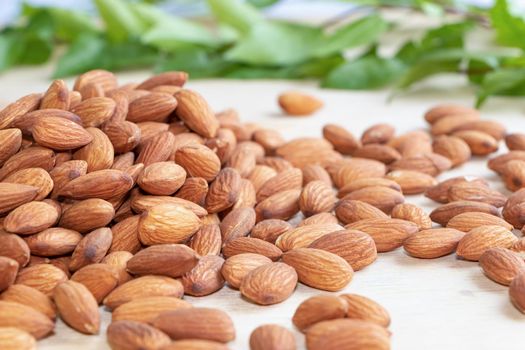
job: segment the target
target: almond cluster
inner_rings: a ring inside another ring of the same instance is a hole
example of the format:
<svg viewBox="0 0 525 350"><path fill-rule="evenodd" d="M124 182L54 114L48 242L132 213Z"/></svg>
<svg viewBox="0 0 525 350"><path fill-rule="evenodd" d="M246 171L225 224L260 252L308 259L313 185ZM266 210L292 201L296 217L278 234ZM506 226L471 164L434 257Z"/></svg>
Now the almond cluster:
<svg viewBox="0 0 525 350"><path fill-rule="evenodd" d="M34 349L36 340L53 334L56 316L77 331L86 334L100 333L100 304L113 313L106 335L111 349L227 349L227 343L236 338L232 319L220 309L193 307L183 296L204 297L227 287L239 290L239 298L262 306L286 301L300 283L323 291L338 292L350 283L355 272L375 262L379 253L402 248L415 258L435 258L454 253L464 260L478 261L488 277L509 287L511 301L525 313L525 242L511 231L525 225L525 157L525 134L507 135L502 124L480 118L478 110L447 104L430 109L425 116L431 130L416 130L399 136L390 124L374 124L358 138L340 125L325 125L321 136L288 140L277 131L241 121L233 109L216 113L199 93L185 88L186 72L165 72L137 84L119 85L114 73L95 69L78 77L71 91L63 80L55 80L45 92L25 96L0 111L0 348L5 349ZM322 294L302 302L292 319L298 330L305 333L307 349L390 349L389 314L378 304L363 296L348 294L336 296ZM511 152L488 160L488 166L500 175L512 196L490 188L484 179L456 177L438 183L436 176L469 160L472 155L485 156L496 151L503 138ZM252 350L295 350L294 334L278 325L264 325L254 330L249 341ZM321 106L321 102L294 92L292 96L281 96L280 103L289 113L304 115ZM431 214L405 201L407 195L424 194L440 204Z"/></svg>

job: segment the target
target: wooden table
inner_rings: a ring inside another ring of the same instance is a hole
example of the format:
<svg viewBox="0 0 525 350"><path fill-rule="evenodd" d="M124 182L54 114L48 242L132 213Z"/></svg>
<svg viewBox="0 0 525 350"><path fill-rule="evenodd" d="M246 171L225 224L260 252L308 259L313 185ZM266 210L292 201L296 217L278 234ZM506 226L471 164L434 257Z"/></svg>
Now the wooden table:
<svg viewBox="0 0 525 350"><path fill-rule="evenodd" d="M431 260L421 260L408 257L401 248L393 252L381 254L374 264L356 273L353 280L343 291L365 295L384 305L390 311L393 349L403 350L486 349L522 350L525 345L525 317L510 304L506 287L496 284L485 277L476 263L461 261L452 256ZM193 81L188 86L201 92L217 111L231 106L237 108L243 120L278 129L288 138L303 136L319 136L323 124L330 122L342 124L357 135L373 123L390 122L401 132L426 127L421 114L435 103L448 102L472 105L473 95L462 80L451 77L444 77L422 86L417 92L399 97L387 104L388 91L362 92L322 90L316 88L314 83L282 81ZM292 327L291 318L298 304L307 298L323 292L300 284L293 296L281 304L263 307L252 304L242 299L239 292L226 287L219 292L203 298L185 297L192 305L217 307L229 313L235 324L237 332L236 340L230 344L232 349L247 349L249 335L254 328L265 323L277 323L295 331L300 349L304 348L304 337ZM44 91L49 83L50 67L13 70L0 76L0 98L9 101L29 92ZM105 330L110 320L110 313L103 311L103 324L100 336L85 336L77 333L58 321L55 335L40 342L39 349L100 349L106 349ZM297 89L313 93L324 100L326 106L314 116L303 118L283 117L276 104L277 93L289 89ZM482 110L483 118L493 118L505 124L510 131L525 131L525 115L523 99L494 99ZM466 165L441 175L440 180L462 174L482 176L489 180L494 188L505 191L497 176L487 169L485 160L475 159ZM407 202L423 206L429 212L436 204L421 196L407 196ZM119 75L120 82L139 81L150 73L141 71Z"/></svg>

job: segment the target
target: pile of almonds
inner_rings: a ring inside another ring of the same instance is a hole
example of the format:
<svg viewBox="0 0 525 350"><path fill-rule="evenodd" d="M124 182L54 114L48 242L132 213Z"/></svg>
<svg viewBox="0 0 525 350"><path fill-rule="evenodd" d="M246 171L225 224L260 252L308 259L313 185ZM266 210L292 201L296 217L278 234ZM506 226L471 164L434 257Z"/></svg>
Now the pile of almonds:
<svg viewBox="0 0 525 350"><path fill-rule="evenodd" d="M106 332L111 349L228 349L226 344L236 338L232 319L223 310L194 307L182 296L207 296L228 285L250 302L265 306L282 302L293 293L298 282L317 289L333 292L347 287L355 272L375 262L378 252L389 252L402 246L408 255L418 258L436 258L453 253L465 260L478 261L486 275L497 283L508 285L512 303L525 314L525 241L511 232L525 225L525 134L507 135L504 126L494 121L482 120L475 109L447 104L430 109L425 116L431 131L417 130L398 136L390 124L374 124L358 138L341 126L330 124L323 128L323 138L303 138L287 141L278 131L241 122L234 109L215 113L199 93L183 88L188 76L182 72L161 73L138 84L119 85L111 71L94 70L78 76L71 91L63 81L55 80L46 92L24 96L0 112L0 348L4 349L34 349L36 340L52 334L57 315L72 328L86 335L100 332L100 304L112 312L112 322ZM361 295L321 295L303 301L292 318L295 327L305 333L307 349L390 349L389 315L379 304ZM510 151L487 162L513 193L509 197L489 187L485 180L460 176L437 183L436 175L466 162L473 156L485 156L496 151L503 138ZM275 324L256 328L249 339L251 350L290 350L296 348L293 332ZM292 114L303 115L321 107L322 102L294 92L280 96L281 106ZM441 204L429 214L405 200L405 195L423 194Z"/></svg>

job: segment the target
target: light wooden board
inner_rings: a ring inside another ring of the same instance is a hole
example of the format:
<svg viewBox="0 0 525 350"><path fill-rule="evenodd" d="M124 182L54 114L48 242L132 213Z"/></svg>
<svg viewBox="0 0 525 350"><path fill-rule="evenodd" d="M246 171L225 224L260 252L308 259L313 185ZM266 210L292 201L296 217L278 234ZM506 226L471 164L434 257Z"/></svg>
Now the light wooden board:
<svg viewBox="0 0 525 350"><path fill-rule="evenodd" d="M525 338L525 317L513 308L509 301L506 287L496 284L485 277L476 263L461 261L452 256L431 260L420 260L409 257L401 249L380 255L376 263L356 273L353 280L343 291L362 294L378 301L388 309L392 318L391 326L393 349L403 350L484 349L523 350ZM313 83L277 81L194 81L188 86L201 92L216 110L231 107L237 108L244 121L256 122L266 127L277 128L288 138L303 136L319 136L322 125L329 122L340 123L358 135L369 125L379 122L393 123L399 132L427 127L420 116L429 107L440 102L472 103L472 93L465 89L463 81L446 76L431 85L424 85L415 93L399 97L387 104L388 91L361 92L318 90ZM237 291L226 287L219 292L207 297L186 299L196 306L216 307L228 312L233 319L237 332L236 340L230 344L232 349L247 349L249 334L257 326L266 323L277 323L294 330L290 320L297 305L306 298L323 292L299 285L292 297L278 305L263 307L252 304L242 299ZM0 76L0 98L9 101L29 92L46 91L50 71L48 67L19 69ZM55 335L40 342L39 349L107 349L104 332L110 320L110 313L103 311L103 326L100 336L82 336L58 321ZM283 117L276 105L277 93L291 88L311 92L325 100L326 107L315 115L307 118ZM525 131L525 115L523 100L494 99L483 110L483 117L499 120L511 131ZM461 174L482 176L488 179L496 189L504 190L498 178L486 168L485 159L476 159L466 165L442 175L440 180ZM420 196L407 196L407 202L422 205L428 212L435 206L433 202ZM122 82L139 81L150 73L142 71L118 75ZM303 335L295 331L300 350L304 347Z"/></svg>

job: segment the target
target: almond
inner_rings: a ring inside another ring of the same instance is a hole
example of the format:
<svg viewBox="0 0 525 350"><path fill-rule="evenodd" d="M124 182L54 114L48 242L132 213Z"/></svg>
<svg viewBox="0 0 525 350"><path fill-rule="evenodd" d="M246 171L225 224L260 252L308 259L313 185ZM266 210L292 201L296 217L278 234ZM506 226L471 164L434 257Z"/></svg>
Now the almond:
<svg viewBox="0 0 525 350"><path fill-rule="evenodd" d="M38 188L33 186L17 184L9 183L0 183L0 196L2 199L0 206L0 214L6 213L19 206L29 202L35 198L38 192Z"/></svg>
<svg viewBox="0 0 525 350"><path fill-rule="evenodd" d="M257 201L259 202L269 197L274 194L284 191L284 190L301 189L303 181L302 173L300 169L294 168L290 168L292 169L287 169L280 172L272 178L265 182L257 192Z"/></svg>
<svg viewBox="0 0 525 350"><path fill-rule="evenodd" d="M185 245L181 244L160 244L143 249L136 254L127 262L127 268L130 273L137 275L162 275L176 278L192 270L198 264L199 258L193 250Z"/></svg>
<svg viewBox="0 0 525 350"><path fill-rule="evenodd" d="M400 219L413 222L418 226L419 230L430 229L432 226L432 222L429 216L419 207L412 204L407 203L403 203L395 206L391 213L391 217L396 219Z"/></svg>
<svg viewBox="0 0 525 350"><path fill-rule="evenodd" d="M112 244L108 252L123 251L127 251L133 253L135 253L141 249L141 244L139 240L138 233L138 228L140 217L139 215L135 215L127 218L121 221L116 224L111 228L113 236Z"/></svg>
<svg viewBox="0 0 525 350"><path fill-rule="evenodd" d="M11 234L5 233L0 229L0 240L2 243L0 246L0 256L8 257L18 262L21 267L26 265L29 261L30 257L30 250L26 242L22 238L15 234Z"/></svg>
<svg viewBox="0 0 525 350"><path fill-rule="evenodd" d="M169 159L174 147L175 142L175 138L171 132L167 131L156 134L146 141L144 145L140 150L135 163L142 163L146 166L157 162L161 162L165 161Z"/></svg>
<svg viewBox="0 0 525 350"><path fill-rule="evenodd" d="M222 250L223 254L226 258L239 254L246 253L254 253L262 255L267 257L274 261L279 260L283 252L277 247L271 243L260 239L249 237L239 237L229 241L224 245Z"/></svg>
<svg viewBox="0 0 525 350"><path fill-rule="evenodd" d="M17 171L7 177L2 181L9 183L15 183L32 186L38 188L37 194L34 200L38 201L42 200L47 197L53 188L54 184L52 179L48 172L41 168L28 168Z"/></svg>
<svg viewBox="0 0 525 350"><path fill-rule="evenodd" d="M293 166L291 162L280 157L265 157L257 160L257 163L261 165L265 165L270 167L276 171L277 172L292 168Z"/></svg>
<svg viewBox="0 0 525 350"><path fill-rule="evenodd" d="M178 204L167 203L154 206L141 216L138 228L138 235L141 242L146 245L173 243L180 243L185 241L189 238L199 229L201 224L199 218L191 211Z"/></svg>
<svg viewBox="0 0 525 350"><path fill-rule="evenodd" d="M128 152L132 150L140 143L141 139L141 131L139 127L134 123L128 121L116 122L112 121L104 125L103 130L111 142L116 153L124 153Z"/></svg>
<svg viewBox="0 0 525 350"><path fill-rule="evenodd" d="M173 339L200 339L216 341L225 343L235 339L235 330L231 318L223 311L216 309L215 308L185 308L162 313L153 321L153 326L168 334Z"/></svg>
<svg viewBox="0 0 525 350"><path fill-rule="evenodd" d="M337 291L345 287L351 280L353 276L353 270L346 260L330 252L318 249L310 248L298 248L289 251L283 254L283 262L293 267L297 272L299 281L314 288L330 291Z"/></svg>
<svg viewBox="0 0 525 350"><path fill-rule="evenodd" d="M336 296L326 295L319 295L317 296L311 297L302 302L297 308L293 316L292 321L297 328L303 332L308 328L319 322L333 319L344 318L347 313L348 305L345 300Z"/></svg>
<svg viewBox="0 0 525 350"><path fill-rule="evenodd" d="M3 291L13 284L17 275L19 269L19 265L17 261L7 257L0 256L0 291Z"/></svg>
<svg viewBox="0 0 525 350"><path fill-rule="evenodd" d="M500 216L497 208L489 204L481 202L467 201L455 201L447 204L442 205L434 210L430 213L430 217L433 221L438 223L443 226L447 225L448 221L457 215L467 212L480 212L485 213L496 216Z"/></svg>
<svg viewBox="0 0 525 350"><path fill-rule="evenodd" d="M424 117L427 122L431 124L435 123L438 120L446 116L451 115L459 115L464 114L478 116L479 118L479 112L472 108L460 105L447 104L443 104L434 107L430 109L425 113Z"/></svg>
<svg viewBox="0 0 525 350"><path fill-rule="evenodd" d="M54 206L44 202L33 201L22 205L10 212L4 220L4 227L6 231L25 235L35 233L46 229L54 225L58 220L59 214Z"/></svg>
<svg viewBox="0 0 525 350"><path fill-rule="evenodd" d="M199 230L193 235L188 245L198 254L202 256L211 255L219 255L221 250L222 244L221 232L219 226L216 224L203 224Z"/></svg>
<svg viewBox="0 0 525 350"><path fill-rule="evenodd" d="M319 238L332 232L342 230L341 226L337 224L312 224L294 228L288 231L278 237L275 243L281 250L286 251L298 248L308 247L313 242Z"/></svg>
<svg viewBox="0 0 525 350"><path fill-rule="evenodd" d="M355 230L340 230L322 236L311 243L308 247L329 251L345 259L351 266L354 271L359 270L369 265L377 259L377 250L374 240L367 234L363 232Z"/></svg>
<svg viewBox="0 0 525 350"><path fill-rule="evenodd" d="M525 302L524 298L525 292L524 294L525 288L525 273L521 272L519 275L514 278L509 286L509 293L510 299L512 303L520 312L525 313Z"/></svg>
<svg viewBox="0 0 525 350"><path fill-rule="evenodd" d="M241 179L239 174L234 168L225 168L220 171L215 180L210 186L206 199L206 210L210 213L216 213L231 207L237 201L240 189L240 181Z"/></svg>
<svg viewBox="0 0 525 350"><path fill-rule="evenodd" d="M350 200L361 201L369 204L375 207L388 214L395 206L404 202L404 196L399 192L390 188L381 186L373 186L367 187L354 191L350 193L343 198L345 200Z"/></svg>
<svg viewBox="0 0 525 350"><path fill-rule="evenodd" d="M269 180L277 175L277 172L272 168L268 166L262 165L256 165L252 171L248 176L247 179L252 182L253 185L256 192Z"/></svg>
<svg viewBox="0 0 525 350"><path fill-rule="evenodd" d="M387 145L377 144L366 144L352 153L353 157L359 157L369 159L373 159L381 162L387 164L391 163L402 158L401 154L395 149Z"/></svg>
<svg viewBox="0 0 525 350"><path fill-rule="evenodd" d="M59 224L62 227L71 229L83 233L90 231L97 228L103 227L110 223L115 215L115 211L112 204L102 199L94 198L82 200L75 203L62 214Z"/></svg>
<svg viewBox="0 0 525 350"><path fill-rule="evenodd" d="M65 281L67 281L68 277L61 269L50 264L39 264L30 266L20 270L15 283L25 285L36 289L46 295L50 296L57 285Z"/></svg>
<svg viewBox="0 0 525 350"><path fill-rule="evenodd" d="M497 225L505 228L510 231L513 229L513 226L502 219L496 216L489 214L478 212L467 212L455 216L447 222L447 228L453 228L465 232L467 232L477 227L487 225Z"/></svg>
<svg viewBox="0 0 525 350"><path fill-rule="evenodd" d="M147 297L161 296L170 297L181 298L184 292L184 289L180 281L168 277L160 276L143 276L127 282L119 286L111 292L104 300L104 304L108 309L113 309L123 304L136 299Z"/></svg>
<svg viewBox="0 0 525 350"><path fill-rule="evenodd" d="M525 161L519 160L511 160L506 162L503 170L502 171L502 176L504 181L507 188L512 191L516 191L520 189L525 186Z"/></svg>
<svg viewBox="0 0 525 350"><path fill-rule="evenodd" d="M323 137L327 140L333 145L335 150L343 154L348 155L352 154L355 150L361 147L361 142L357 138L344 128L342 126L334 124L328 124L323 127Z"/></svg>
<svg viewBox="0 0 525 350"><path fill-rule="evenodd" d="M216 255L207 255L200 259L193 269L185 273L182 277L181 281L184 287L185 294L193 296L203 296L211 294L221 289L224 285L225 281L221 273L221 269L224 263L224 259Z"/></svg>
<svg viewBox="0 0 525 350"><path fill-rule="evenodd" d="M192 130L201 136L210 138L215 137L217 130L219 127L219 123L212 111L211 108L201 95L194 91L185 89L182 89L174 95L178 102L178 107L175 114Z"/></svg>
<svg viewBox="0 0 525 350"><path fill-rule="evenodd" d="M110 119L114 112L116 107L116 103L113 99L105 97L95 97L87 99L81 102L70 110L81 118L84 127L97 127L101 125Z"/></svg>
<svg viewBox="0 0 525 350"><path fill-rule="evenodd" d="M184 85L188 79L188 75L186 72L176 71L170 71L155 75L147 79L140 84L135 88L139 89L150 90L161 85L165 85L176 86L180 87Z"/></svg>
<svg viewBox="0 0 525 350"><path fill-rule="evenodd" d="M378 303L366 297L355 294L343 294L338 297L345 300L347 304L347 308L346 317L352 319L358 319L374 323L380 326L387 327L390 325L390 317L388 311Z"/></svg>
<svg viewBox="0 0 525 350"><path fill-rule="evenodd" d="M434 152L443 156L451 160L452 167L458 166L468 161L471 157L471 151L469 145L465 141L458 137L452 136L441 135L434 139L432 146Z"/></svg>
<svg viewBox="0 0 525 350"><path fill-rule="evenodd" d="M488 167L492 170L500 174L505 171L505 167L507 162L513 160L525 160L525 151L517 150L513 150L495 157L488 160Z"/></svg>
<svg viewBox="0 0 525 350"><path fill-rule="evenodd" d="M431 134L436 135L450 134L456 130L462 125L479 119L479 115L475 114L467 113L468 114L462 113L458 114L453 114L447 115L441 118L432 124L431 129Z"/></svg>
<svg viewBox="0 0 525 350"><path fill-rule="evenodd" d="M326 140L318 138L299 138L288 142L283 145L276 150L276 155L280 156L297 168L302 168L307 165L312 164L317 164L333 160L336 155L331 144ZM282 162L279 166L286 166ZM266 165L271 165L267 163L263 163Z"/></svg>
<svg viewBox="0 0 525 350"><path fill-rule="evenodd" d="M137 182L141 189L151 194L158 195L170 195L174 193L184 184L186 177L186 171L180 166L172 162L157 162L145 167Z"/></svg>
<svg viewBox="0 0 525 350"><path fill-rule="evenodd" d="M119 278L118 271L108 264L96 263L84 267L75 272L71 277L71 280L83 284L91 293L99 305L103 300L118 284Z"/></svg>
<svg viewBox="0 0 525 350"><path fill-rule="evenodd" d="M525 150L525 134L521 133L512 133L514 134L509 134L505 136L505 141L506 145L509 150Z"/></svg>
<svg viewBox="0 0 525 350"><path fill-rule="evenodd" d="M513 233L500 226L492 225L486 225L477 227L468 232L460 241L457 248L457 255L462 258L473 261L478 261L482 254L487 250L491 248L510 248L518 239Z"/></svg>
<svg viewBox="0 0 525 350"><path fill-rule="evenodd" d="M139 349L159 349L170 344L171 341L168 335L157 329L147 324L140 322L122 320L113 322L107 327L107 340L112 350Z"/></svg>
<svg viewBox="0 0 525 350"><path fill-rule="evenodd" d="M282 110L287 114L293 116L306 116L314 113L323 106L323 102L317 98L311 95L296 91L287 91L287 92L280 94L278 98L278 103Z"/></svg>
<svg viewBox="0 0 525 350"><path fill-rule="evenodd" d="M125 303L113 310L112 317L112 322L123 321L130 321L148 323L150 324L163 312L176 310L184 308L190 308L193 306L188 302L175 297L163 296L154 296L152 297L147 297L135 299Z"/></svg>
<svg viewBox="0 0 525 350"><path fill-rule="evenodd" d="M373 144L380 143L378 144L386 143L394 136L395 132L394 127L388 124L376 124L370 127L364 131L361 137L361 141L364 145L369 144Z"/></svg>
<svg viewBox="0 0 525 350"><path fill-rule="evenodd" d="M130 190L133 184L133 180L129 175L122 171L110 169L106 169L104 170L94 171L88 174L76 178L64 185L58 193L59 196L75 199L86 199L90 198L111 199L111 198L125 193Z"/></svg>
<svg viewBox="0 0 525 350"><path fill-rule="evenodd" d="M0 139L2 139L2 143L0 145L0 166L20 149L22 141L22 134L20 130L15 128L0 130Z"/></svg>
<svg viewBox="0 0 525 350"><path fill-rule="evenodd" d="M133 122L156 121L164 121L177 107L177 100L172 96L166 93L152 92L136 99L130 102L127 116L127 120Z"/></svg>
<svg viewBox="0 0 525 350"><path fill-rule="evenodd" d="M27 95L8 105L0 111L0 129L5 129L9 127L18 118L34 110L38 109L41 102L42 94L38 93Z"/></svg>
<svg viewBox="0 0 525 350"><path fill-rule="evenodd" d="M92 141L85 146L79 149L72 155L75 160L84 160L88 165L88 172L112 168L111 167L114 160L114 151L113 146L110 140L102 130L95 128L87 128L86 130L92 137Z"/></svg>
<svg viewBox="0 0 525 350"><path fill-rule="evenodd" d="M360 200L342 199L337 205L335 209L336 214L338 219L344 224L348 224L362 220L367 219L386 218L388 217L384 212L372 205Z"/></svg>
<svg viewBox="0 0 525 350"><path fill-rule="evenodd" d="M279 303L287 299L293 292L297 284L298 276L294 268L284 263L274 262L275 263L264 264L253 269L243 277L239 288L242 295L246 298L260 305L269 305Z"/></svg>
<svg viewBox="0 0 525 350"><path fill-rule="evenodd" d="M322 181L312 181L305 186L301 193L299 200L299 207L301 211L306 217L323 212L330 212L334 207L337 200L334 192L331 186Z"/></svg>
<svg viewBox="0 0 525 350"><path fill-rule="evenodd" d="M380 218L376 219L369 219L358 221L344 227L347 229L361 231L371 236L375 243L378 252L387 252L395 249L401 246L405 240L411 235L415 233L419 230L417 225L413 222L397 219L383 219Z"/></svg>
<svg viewBox="0 0 525 350"><path fill-rule="evenodd" d="M374 323L355 319L337 319L320 322L309 328L306 333L306 345L308 350L339 349L363 349L386 350L390 349L390 333L384 328Z"/></svg>
<svg viewBox="0 0 525 350"><path fill-rule="evenodd" d="M226 243L231 240L233 240L240 237L247 236L255 224L256 218L255 212L253 208L241 208L237 209L234 209L229 213L225 216L220 224L220 228L223 242Z"/></svg>
<svg viewBox="0 0 525 350"><path fill-rule="evenodd" d="M418 171L427 174L431 176L435 176L446 170L450 169L452 165L451 161L447 158L443 156L436 153L427 154L403 158L392 163L390 165L391 170L409 170Z"/></svg>
<svg viewBox="0 0 525 350"><path fill-rule="evenodd" d="M433 259L450 254L454 252L460 240L464 237L465 233L451 228L436 228L432 229L428 229L417 232L411 235L404 241L403 246L406 252L410 255L417 258Z"/></svg>
<svg viewBox="0 0 525 350"><path fill-rule="evenodd" d="M175 196L195 203L203 207L204 207L205 203L205 199L208 191L208 183L205 178L199 177L193 177L189 178L186 178L185 182L177 192Z"/></svg>
<svg viewBox="0 0 525 350"><path fill-rule="evenodd" d="M162 347L161 350L229 350L230 348L225 344L218 342L206 340L192 339L188 339L182 340L172 341L170 345Z"/></svg>
<svg viewBox="0 0 525 350"><path fill-rule="evenodd" d="M464 176L460 176L445 180L432 187L428 188L425 193L425 196L437 202L442 203L448 203L449 199L448 194L448 190L453 186L457 184L472 182L480 186L488 186L488 184L485 180L481 179L468 177Z"/></svg>
<svg viewBox="0 0 525 350"><path fill-rule="evenodd" d="M254 226L250 232L250 236L254 238L258 238L269 242L274 243L280 235L291 229L292 229L292 225L285 221L277 219L270 219L261 221Z"/></svg>
<svg viewBox="0 0 525 350"><path fill-rule="evenodd" d="M51 150L47 148L36 146L27 147L27 146L8 159L0 170L0 179L3 179L12 174L20 170L28 168L42 168L47 171L49 171L55 166L55 153Z"/></svg>
<svg viewBox="0 0 525 350"><path fill-rule="evenodd" d="M459 137L465 141L469 146L473 155L486 155L494 152L498 150L498 141L488 134L484 132L473 130L463 130L454 132L453 136Z"/></svg>
<svg viewBox="0 0 525 350"><path fill-rule="evenodd" d="M89 334L98 334L100 326L100 315L97 302L89 290L83 284L72 281L67 281L58 285L54 290L53 297L61 317L69 326L82 333Z"/></svg>
<svg viewBox="0 0 525 350"><path fill-rule="evenodd" d="M436 179L429 175L418 171L404 170L397 170L389 172L385 177L396 182L399 184L404 194L417 194L425 192L428 188L434 186L438 183Z"/></svg>
<svg viewBox="0 0 525 350"><path fill-rule="evenodd" d="M495 190L493 190L485 186L479 186L478 184L470 182L462 183L451 186L448 191L448 197L450 202L457 201L474 201L487 203L492 205L496 207L502 207L505 203L507 199L503 194Z"/></svg>
<svg viewBox="0 0 525 350"><path fill-rule="evenodd" d="M56 313L55 306L51 299L51 298L34 288L21 284L12 285L0 295L0 300L22 304L32 308L40 312L48 317L53 321L56 317Z"/></svg>
<svg viewBox="0 0 525 350"><path fill-rule="evenodd" d="M62 187L74 179L86 174L87 172L87 163L82 160L70 160L58 165L49 172L54 184L52 193L51 198L57 199L60 189L61 191Z"/></svg>
<svg viewBox="0 0 525 350"><path fill-rule="evenodd" d="M516 228L521 229L525 221L525 189L521 189L512 194L508 197L507 201L503 207L502 214L505 220L511 224Z"/></svg>
<svg viewBox="0 0 525 350"><path fill-rule="evenodd" d="M96 84L102 86L104 91L109 91L115 89L117 86L117 81L116 76L112 73L108 71L101 69L95 69L86 72L78 76L74 84L74 90L78 91L88 84Z"/></svg>
<svg viewBox="0 0 525 350"><path fill-rule="evenodd" d="M238 197L236 203L232 207L232 209L247 208L253 208L256 203L256 193L252 183L246 179L240 179L240 187Z"/></svg>
<svg viewBox="0 0 525 350"><path fill-rule="evenodd" d="M239 147L243 144L239 144L233 151L229 157L227 162L227 166L236 169L242 177L247 177L252 172L256 165L256 157L252 150L246 147Z"/></svg>
<svg viewBox="0 0 525 350"><path fill-rule="evenodd" d="M263 265L270 264L272 261L265 256L259 254L249 253L243 253L228 257L222 266L221 274L231 287L238 289L240 286L245 276L253 270Z"/></svg>
<svg viewBox="0 0 525 350"><path fill-rule="evenodd" d="M103 258L102 263L107 264L112 267L114 271L116 271L118 279L117 285L120 285L132 279L132 277L127 271L127 262L134 256L130 252L124 251L115 251L110 253Z"/></svg>
<svg viewBox="0 0 525 350"><path fill-rule="evenodd" d="M284 144L285 141L281 134L276 130L270 129L258 129L253 134L253 140L261 145L265 150L267 154L273 154L277 148Z"/></svg>
<svg viewBox="0 0 525 350"><path fill-rule="evenodd" d="M50 228L28 237L26 242L30 249L32 254L40 256L58 256L72 253L77 245L82 240L82 236L79 232L58 227L56 228Z"/></svg>
<svg viewBox="0 0 525 350"><path fill-rule="evenodd" d="M18 328L12 327L0 327L0 347L5 350L36 350L36 340L32 335L25 331Z"/></svg>
<svg viewBox="0 0 525 350"><path fill-rule="evenodd" d="M303 177L303 186L313 181L323 181L332 188L332 180L329 174L324 168L319 165L315 164L311 164L306 166L302 169Z"/></svg>
<svg viewBox="0 0 525 350"><path fill-rule="evenodd" d="M181 206L199 217L207 215L208 213L204 208L190 201L181 198L168 196L141 195L140 192L136 190L132 192L130 205L133 211L139 213L143 213L152 210L155 206L159 205L168 204L172 205Z"/></svg>
<svg viewBox="0 0 525 350"><path fill-rule="evenodd" d="M249 342L250 344L250 350L273 350L277 349L282 350L295 350L296 346L295 337L293 333L281 326L273 324L267 324L258 327L253 330L250 336Z"/></svg>
<svg viewBox="0 0 525 350"><path fill-rule="evenodd" d="M337 188L342 188L347 186L357 180L366 178L383 177L386 172L386 168L384 164L375 160L360 158L353 158L349 159L345 159L345 162L336 162L340 164L335 166L332 177Z"/></svg>
<svg viewBox="0 0 525 350"><path fill-rule="evenodd" d="M71 271L75 271L87 265L100 262L109 250L112 242L112 231L108 228L99 228L84 236L84 237L78 244L73 252L69 268Z"/></svg>
<svg viewBox="0 0 525 350"><path fill-rule="evenodd" d="M503 139L506 134L506 130L504 126L500 123L496 121L492 120L474 120L462 124L453 130L456 131L472 130L476 131L483 132L491 136L498 141Z"/></svg>
<svg viewBox="0 0 525 350"><path fill-rule="evenodd" d="M487 277L498 283L505 285L509 285L515 277L517 277L521 272L525 270L525 263L519 255L509 249L501 248L494 248L486 250L480 257L479 262L480 266Z"/></svg>
<svg viewBox="0 0 525 350"><path fill-rule="evenodd" d="M27 332L37 339L40 339L46 336L52 332L55 324L47 316L36 310L28 306L14 302L0 300L0 313L2 316L0 319L0 330L4 327L12 327Z"/></svg>

